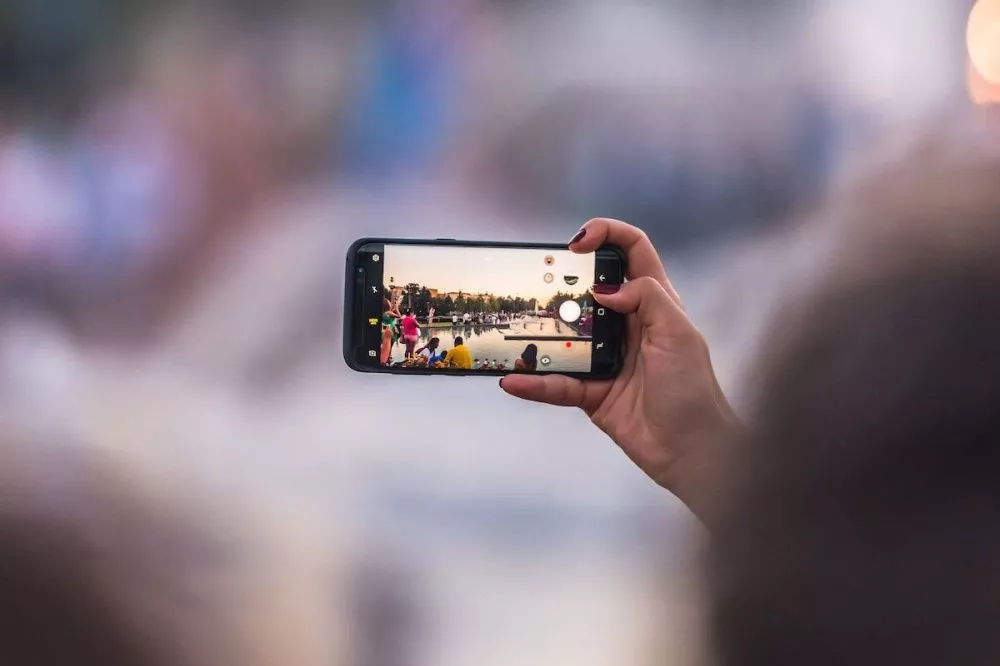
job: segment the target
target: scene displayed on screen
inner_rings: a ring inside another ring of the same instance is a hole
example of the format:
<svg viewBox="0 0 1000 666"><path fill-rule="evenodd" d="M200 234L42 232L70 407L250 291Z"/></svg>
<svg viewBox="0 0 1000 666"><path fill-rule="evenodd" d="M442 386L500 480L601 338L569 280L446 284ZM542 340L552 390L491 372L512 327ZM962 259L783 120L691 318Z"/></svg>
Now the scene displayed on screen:
<svg viewBox="0 0 1000 666"><path fill-rule="evenodd" d="M555 250L389 245L384 248L383 265L384 293L380 363L389 367L450 370L569 372L590 372L592 348L594 256Z"/></svg>

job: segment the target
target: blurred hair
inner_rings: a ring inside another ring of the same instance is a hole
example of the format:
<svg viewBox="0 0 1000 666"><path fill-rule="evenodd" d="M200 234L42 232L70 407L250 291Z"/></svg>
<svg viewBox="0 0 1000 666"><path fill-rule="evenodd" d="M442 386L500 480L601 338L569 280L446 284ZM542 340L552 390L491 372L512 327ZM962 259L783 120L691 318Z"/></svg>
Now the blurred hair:
<svg viewBox="0 0 1000 666"><path fill-rule="evenodd" d="M538 346L533 343L529 343L525 348L521 355L521 359L533 369L537 364Z"/></svg>
<svg viewBox="0 0 1000 666"><path fill-rule="evenodd" d="M455 338L454 342L455 346L459 346L463 344L464 344L464 339L460 336Z"/></svg>
<svg viewBox="0 0 1000 666"><path fill-rule="evenodd" d="M331 647L319 631L343 630L323 625L313 568L297 558L295 563L270 559L264 544L247 541L233 522L209 521L218 504L183 510L147 483L142 493L122 467L110 465L111 460L80 448L51 446L46 442L5 431L0 436L0 663L22 666L54 666L71 663L80 666L208 666L220 664L261 664L318 665L331 663Z"/></svg>
<svg viewBox="0 0 1000 666"><path fill-rule="evenodd" d="M761 370L762 388L750 439L730 461L724 500L716 517L707 580L712 606L710 627L721 666L770 666L854 664L1000 664L1000 358L1000 159L998 127L988 118L969 138L938 135L921 143L866 184L838 211L846 216L843 236L822 287L785 315L772 330Z"/></svg>

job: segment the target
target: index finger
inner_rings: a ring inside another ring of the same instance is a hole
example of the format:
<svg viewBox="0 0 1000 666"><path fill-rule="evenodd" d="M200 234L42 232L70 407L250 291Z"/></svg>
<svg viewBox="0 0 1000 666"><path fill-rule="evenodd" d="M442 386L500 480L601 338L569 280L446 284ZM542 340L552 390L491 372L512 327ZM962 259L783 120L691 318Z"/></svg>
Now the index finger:
<svg viewBox="0 0 1000 666"><path fill-rule="evenodd" d="M596 252L602 245L612 245L621 248L626 256L628 266L627 278L633 280L644 277L652 278L661 284L676 303L681 304L679 296L670 282L660 256L644 231L636 227L621 221L604 218L597 218L591 220L584 225L570 244L570 248L573 252L582 254Z"/></svg>

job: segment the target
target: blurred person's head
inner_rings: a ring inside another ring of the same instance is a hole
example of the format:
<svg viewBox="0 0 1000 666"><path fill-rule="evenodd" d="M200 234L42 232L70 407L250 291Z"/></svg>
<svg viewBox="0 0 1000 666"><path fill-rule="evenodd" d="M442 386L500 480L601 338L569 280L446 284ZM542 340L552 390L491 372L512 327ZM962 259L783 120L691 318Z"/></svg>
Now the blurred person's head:
<svg viewBox="0 0 1000 666"><path fill-rule="evenodd" d="M454 342L454 346L460 346L464 344L464 338L460 336L455 338Z"/></svg>
<svg viewBox="0 0 1000 666"><path fill-rule="evenodd" d="M299 552L290 532L280 545L222 514L219 501L181 502L160 476L141 475L93 450L58 445L4 429L0 439L0 663L24 666L54 666L71 663L80 666L210 666L220 664L288 664L319 665L342 663L330 635L344 632L343 622L326 613L332 589L322 589L324 567L308 549Z"/></svg>
<svg viewBox="0 0 1000 666"><path fill-rule="evenodd" d="M533 343L529 343L522 353L521 358L525 363L531 365L533 368L537 363L538 347Z"/></svg>
<svg viewBox="0 0 1000 666"><path fill-rule="evenodd" d="M282 12L263 11L268 2L255 8L225 9L217 3L181 3L161 5L137 34L141 45L136 76L202 151L221 187L234 188L232 194L252 195L276 181L322 165L334 115L339 103L337 82L343 42L337 41L335 11L307 10L301 3Z"/></svg>
<svg viewBox="0 0 1000 666"><path fill-rule="evenodd" d="M840 209L848 224L824 285L787 313L773 331L762 368L762 386L751 437L735 454L713 532L708 582L714 643L721 666L770 666L854 664L995 664L1000 662L1000 390L1000 133L994 124L965 145L949 140L927 143L895 162Z"/></svg>
<svg viewBox="0 0 1000 666"><path fill-rule="evenodd" d="M218 279L219 267L233 261L234 248L293 217L280 214L298 204L326 165L338 102L341 54L352 42L331 37L343 28L332 18L343 9L325 9L300 3L257 3L251 8L185 1L177 3L140 3L127 9L119 3L98 3L107 22L98 21L97 38L76 45L72 61L98 61L97 74L85 80L86 100L73 105L79 118L62 129L70 136L82 133L89 141L70 145L96 145L93 154L75 161L88 164L85 181L116 189L107 197L84 196L95 216L93 246L123 246L122 255L105 260L82 257L93 266L75 266L57 281L71 307L67 324L87 340L145 343L166 335L190 310L193 301ZM45 65L42 52L18 52L14 70ZM74 273L99 273L103 281L84 292ZM142 256L131 256L124 241L138 238L143 241ZM134 210L133 198L153 209L146 220ZM0 46L0 71L6 62L4 46ZM112 229L120 218L136 222ZM164 234L160 226L176 227L176 233ZM75 14L61 23L75 24ZM164 190L175 194L162 201Z"/></svg>
<svg viewBox="0 0 1000 666"><path fill-rule="evenodd" d="M440 343L440 338L434 337L429 340L427 344L427 349L434 351L439 347Z"/></svg>

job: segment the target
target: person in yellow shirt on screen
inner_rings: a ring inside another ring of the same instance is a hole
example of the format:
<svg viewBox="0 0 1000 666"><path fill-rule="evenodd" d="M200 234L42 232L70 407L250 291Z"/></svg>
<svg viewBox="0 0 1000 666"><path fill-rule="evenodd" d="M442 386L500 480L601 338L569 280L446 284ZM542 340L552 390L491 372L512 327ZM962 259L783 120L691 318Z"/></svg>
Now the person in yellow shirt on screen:
<svg viewBox="0 0 1000 666"><path fill-rule="evenodd" d="M446 360L450 368L461 369L472 369L473 365L473 361L471 351L464 344L464 339L461 337L455 337L455 347L447 354Z"/></svg>

